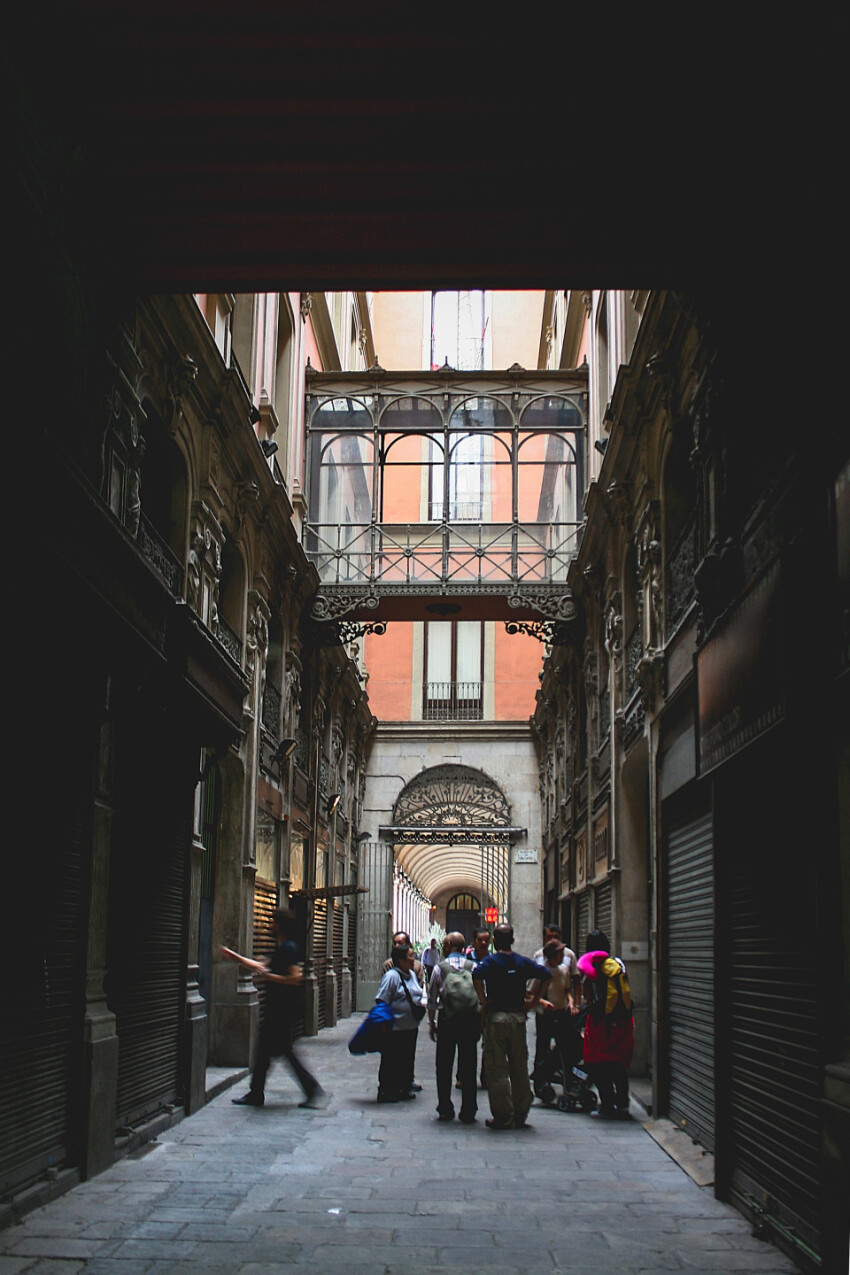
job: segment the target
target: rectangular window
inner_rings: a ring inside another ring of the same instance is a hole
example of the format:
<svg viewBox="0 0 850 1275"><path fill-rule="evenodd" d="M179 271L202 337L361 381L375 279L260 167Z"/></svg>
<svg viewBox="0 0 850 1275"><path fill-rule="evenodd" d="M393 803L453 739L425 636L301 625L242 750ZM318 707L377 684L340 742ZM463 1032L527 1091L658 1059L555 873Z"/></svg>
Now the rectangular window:
<svg viewBox="0 0 850 1275"><path fill-rule="evenodd" d="M426 622L425 677L423 691L423 719L428 721L481 720L483 715L483 624L479 621Z"/></svg>

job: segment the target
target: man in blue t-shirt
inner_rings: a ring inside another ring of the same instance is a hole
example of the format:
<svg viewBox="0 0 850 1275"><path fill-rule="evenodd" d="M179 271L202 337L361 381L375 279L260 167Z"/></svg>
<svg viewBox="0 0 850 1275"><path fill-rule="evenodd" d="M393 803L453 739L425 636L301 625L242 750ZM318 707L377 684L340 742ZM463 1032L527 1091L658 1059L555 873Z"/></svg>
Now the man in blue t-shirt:
<svg viewBox="0 0 850 1275"><path fill-rule="evenodd" d="M526 1127L526 1119L533 1099L528 1074L528 1057L526 1031L526 1011L539 1003L541 987L553 977L548 968L512 951L513 931L511 925L501 924L495 927L493 934L494 953L488 956L475 967L472 975L486 1021L484 1053L489 1099L492 1118L486 1121L487 1127L496 1130ZM530 980L540 980L527 1005L526 986Z"/></svg>

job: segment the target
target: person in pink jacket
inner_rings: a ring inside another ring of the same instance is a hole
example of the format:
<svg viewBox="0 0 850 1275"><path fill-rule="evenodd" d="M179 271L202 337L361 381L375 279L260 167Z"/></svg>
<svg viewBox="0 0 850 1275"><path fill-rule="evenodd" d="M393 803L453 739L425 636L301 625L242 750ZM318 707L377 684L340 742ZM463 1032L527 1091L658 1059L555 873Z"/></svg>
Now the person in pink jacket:
<svg viewBox="0 0 850 1275"><path fill-rule="evenodd" d="M619 958L611 956L608 937L602 931L594 930L587 937L587 951L578 961L587 1013L584 1031L583 1058L585 1069L599 1092L600 1108L593 1115L601 1119L629 1119L629 1088L628 1073L634 1050L634 1022L625 965Z"/></svg>

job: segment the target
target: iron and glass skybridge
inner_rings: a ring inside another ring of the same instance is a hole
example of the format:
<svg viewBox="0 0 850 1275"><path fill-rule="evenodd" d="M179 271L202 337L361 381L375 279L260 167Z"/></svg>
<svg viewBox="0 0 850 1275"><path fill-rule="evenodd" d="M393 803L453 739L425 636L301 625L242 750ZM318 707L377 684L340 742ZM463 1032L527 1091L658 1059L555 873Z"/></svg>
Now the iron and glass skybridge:
<svg viewBox="0 0 850 1275"><path fill-rule="evenodd" d="M573 371L526 371L517 366L503 373L454 371L390 373L376 366L366 373L307 372L308 509L304 546L319 575L320 586L312 611L314 621L366 622L462 615L555 625L570 621L575 611L566 576L580 545L586 468L586 367Z"/></svg>

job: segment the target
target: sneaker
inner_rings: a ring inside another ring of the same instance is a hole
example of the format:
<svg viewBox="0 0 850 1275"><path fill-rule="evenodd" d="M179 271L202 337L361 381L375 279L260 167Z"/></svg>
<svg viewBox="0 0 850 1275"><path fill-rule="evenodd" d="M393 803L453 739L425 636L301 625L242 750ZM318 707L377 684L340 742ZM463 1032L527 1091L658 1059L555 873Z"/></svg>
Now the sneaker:
<svg viewBox="0 0 850 1275"><path fill-rule="evenodd" d="M262 1107L264 1104L264 1096L254 1094L250 1092L241 1097L232 1099L232 1103L236 1105L244 1105Z"/></svg>
<svg viewBox="0 0 850 1275"><path fill-rule="evenodd" d="M326 1108L330 1100L330 1095L320 1087L317 1087L309 1097L299 1104L299 1107L309 1109L320 1110Z"/></svg>
<svg viewBox="0 0 850 1275"><path fill-rule="evenodd" d="M415 1092L417 1093L422 1091L422 1086L414 1081L410 1086L410 1092Z"/></svg>
<svg viewBox="0 0 850 1275"><path fill-rule="evenodd" d="M604 1120L608 1121L618 1119L617 1114L614 1110L602 1108L599 1108L589 1113L592 1118Z"/></svg>
<svg viewBox="0 0 850 1275"><path fill-rule="evenodd" d="M509 1130L514 1128L514 1124L510 1123L504 1124L499 1122L494 1119L487 1119L485 1122L486 1127L492 1130L500 1131L503 1130Z"/></svg>
<svg viewBox="0 0 850 1275"><path fill-rule="evenodd" d="M379 1092L377 1096L377 1103L396 1103L401 1100L399 1095L383 1093Z"/></svg>

